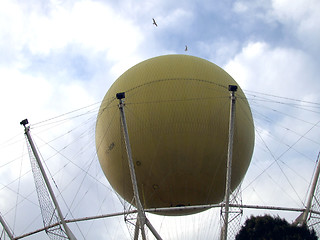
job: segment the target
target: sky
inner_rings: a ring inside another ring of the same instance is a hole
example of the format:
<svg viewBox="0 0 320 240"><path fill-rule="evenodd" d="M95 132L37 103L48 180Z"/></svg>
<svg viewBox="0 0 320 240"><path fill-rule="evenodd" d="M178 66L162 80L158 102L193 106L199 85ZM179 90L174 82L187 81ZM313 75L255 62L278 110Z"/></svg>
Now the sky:
<svg viewBox="0 0 320 240"><path fill-rule="evenodd" d="M226 70L237 82L247 95L255 121L256 143L251 165L242 186L244 203L253 204L303 207L318 153L320 140L319 136L320 44L320 2L316 0L258 0L250 1L184 0L180 1L130 0L117 1L91 0L60 0L42 1L0 0L0 76L1 80L0 97L2 131L0 135L0 213L17 236L42 227L41 217L34 187L23 130L19 122L27 117L39 146L57 185L62 193L57 196L69 218L123 211L121 201L113 191L104 177L94 153L94 135L95 119L100 102L112 83L125 71L136 64L151 57L168 54L185 54L195 56L211 61ZM131 239L122 217L118 218L70 225L81 239ZM184 236L166 235L168 239L195 239L207 239L213 227L207 225L205 230L200 227L186 227ZM26 239L45 239L46 234L38 233ZM294 221L294 214L285 213L281 216ZM193 221L203 222L203 215L191 217ZM165 220L154 219L155 225L164 226ZM71 205L74 212L70 214L64 205ZM177 221L190 221L181 219L167 225L173 229ZM159 26L152 25L152 17ZM254 212L246 211L247 217Z"/></svg>

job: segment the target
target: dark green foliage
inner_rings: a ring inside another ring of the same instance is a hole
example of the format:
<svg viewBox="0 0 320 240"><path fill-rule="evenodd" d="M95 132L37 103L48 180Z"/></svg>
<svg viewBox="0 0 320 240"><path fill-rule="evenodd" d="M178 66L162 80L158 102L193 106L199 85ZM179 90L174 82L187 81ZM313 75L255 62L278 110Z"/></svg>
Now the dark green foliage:
<svg viewBox="0 0 320 240"><path fill-rule="evenodd" d="M309 229L305 226L295 226L290 224L285 220L278 217L273 217L269 215L263 216L251 216L251 218L247 219L245 223L237 235L235 240L297 240L314 240L318 239L314 231Z"/></svg>

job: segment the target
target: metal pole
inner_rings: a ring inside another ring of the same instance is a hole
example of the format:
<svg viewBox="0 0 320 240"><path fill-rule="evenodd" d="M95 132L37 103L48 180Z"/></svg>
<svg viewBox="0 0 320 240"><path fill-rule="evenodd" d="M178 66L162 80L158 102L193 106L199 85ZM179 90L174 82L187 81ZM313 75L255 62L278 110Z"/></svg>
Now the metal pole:
<svg viewBox="0 0 320 240"><path fill-rule="evenodd" d="M4 229L8 236L11 240L14 240L14 238L13 234L6 223L1 214L0 215L0 221Z"/></svg>
<svg viewBox="0 0 320 240"><path fill-rule="evenodd" d="M76 240L76 238L71 231L67 225L64 219L64 217L62 213L50 183L42 164L40 160L40 158L38 154L34 144L32 138L30 134L30 127L25 125L29 123L28 122L27 119L19 123L22 124L25 128L25 133L29 142L31 149L34 155L41 172L46 185L52 200L54 204L61 222L65 230L66 234L70 240Z"/></svg>
<svg viewBox="0 0 320 240"><path fill-rule="evenodd" d="M155 237L155 238L159 240L163 239L161 237L150 222L146 217L145 221L146 219L146 224Z"/></svg>
<svg viewBox="0 0 320 240"><path fill-rule="evenodd" d="M139 227L140 223L139 225L139 220L137 219L134 232L134 238L132 239L137 240L138 240L139 236Z"/></svg>
<svg viewBox="0 0 320 240"><path fill-rule="evenodd" d="M231 183L232 163L233 143L234 127L235 104L236 102L235 93L237 90L237 86L233 85L229 85L229 90L231 93L231 101L230 112L229 129L228 146L227 167L226 181L225 198L225 215L223 231L222 240L227 240L228 229L229 213L229 202L231 191L230 186L231 188Z"/></svg>
<svg viewBox="0 0 320 240"><path fill-rule="evenodd" d="M155 213L173 211L182 210L180 209L188 210L193 209L191 210L200 209L205 210L210 208L214 208L221 207L224 205L220 203L221 204L213 204L199 205L191 206L177 207L155 208L149 209L145 209L145 212ZM230 207L239 207L245 209L253 209L278 211L299 212L303 212L306 210L303 208L279 207L271 206L247 205L233 204L229 204ZM97 216L85 217L73 219L70 219L66 220L66 223L71 223L78 222L87 221L104 218L116 217L125 214L124 212L118 212L116 213L99 215ZM47 227L42 228L19 236L17 236L13 239L21 239L46 230L46 229L57 226L58 222ZM319 211L310 210L310 212L316 214L320 215ZM132 210L128 212L125 213L135 213L138 211L136 210Z"/></svg>
<svg viewBox="0 0 320 240"><path fill-rule="evenodd" d="M138 216L139 226L141 230L142 238L145 239L145 234L144 227L147 221L147 225L147 226L158 240L162 240L160 236L155 230L152 226L150 222L146 219L145 213L140 200L139 195L138 187L134 167L132 156L132 153L130 144L129 137L126 120L124 109L124 105L123 98L125 98L125 93L124 92L120 93L116 93L116 98L119 99L119 107L121 118L123 129L126 147L130 172L131 179L133 187L133 191L136 204L138 212ZM136 237L136 232L135 235Z"/></svg>
<svg viewBox="0 0 320 240"><path fill-rule="evenodd" d="M134 166L132 158L132 153L129 138L126 121L125 115L123 107L124 107L124 104L122 99L125 97L124 92L123 95L117 94L117 98L119 99L119 107L123 129L125 141L126 149L128 157L128 161L129 165L131 179L133 187L133 191L135 200L137 206L138 214L138 220L137 225L139 225L139 228L136 227L134 240L138 238L138 234L137 230L141 229L141 231L143 239L146 239L144 238L145 234L144 232L145 220L145 216L143 208L140 200L136 177L134 169Z"/></svg>
<svg viewBox="0 0 320 240"><path fill-rule="evenodd" d="M319 157L320 153L319 153L318 157L317 161L318 160L316 171L314 176L311 188L308 199L307 205L305 210L302 216L302 222L301 220L302 225L305 225L309 214L310 212L311 206L315 191L317 185L318 177L319 179L320 168L320 164Z"/></svg>

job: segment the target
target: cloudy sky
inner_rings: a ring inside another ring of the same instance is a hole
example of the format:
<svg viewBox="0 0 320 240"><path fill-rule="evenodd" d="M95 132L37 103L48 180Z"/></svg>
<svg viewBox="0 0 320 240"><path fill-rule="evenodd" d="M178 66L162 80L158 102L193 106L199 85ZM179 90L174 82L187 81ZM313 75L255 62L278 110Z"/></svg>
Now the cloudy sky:
<svg viewBox="0 0 320 240"><path fill-rule="evenodd" d="M225 69L239 84L246 94L251 105L256 127L256 145L252 163L243 184L243 203L303 207L320 145L319 131L320 49L320 2L316 0L278 0L200 1L184 0L180 1L130 0L117 1L91 0L60 0L42 1L0 0L0 76L1 80L0 97L2 131L0 135L0 212L16 236L41 228L42 223L22 129L19 123L23 118L28 118L40 149L47 160L48 166L61 193L59 197L64 213L68 212L67 218L90 216L124 210L121 202L109 186L102 174L94 152L94 125L99 103L112 83L127 69L148 58L166 54L188 54L206 59ZM110 220L93 221L70 225L80 239L130 239L127 227L121 217ZM213 229L211 225L204 229L200 227L186 228L188 234L178 237L172 233L166 238L177 239L205 239ZM46 235L39 233L27 239L44 239ZM295 216L286 214L282 215L292 221ZM157 21L158 27L152 25L152 17ZM193 221L202 221L200 217L194 217ZM70 206L70 212L64 205Z"/></svg>

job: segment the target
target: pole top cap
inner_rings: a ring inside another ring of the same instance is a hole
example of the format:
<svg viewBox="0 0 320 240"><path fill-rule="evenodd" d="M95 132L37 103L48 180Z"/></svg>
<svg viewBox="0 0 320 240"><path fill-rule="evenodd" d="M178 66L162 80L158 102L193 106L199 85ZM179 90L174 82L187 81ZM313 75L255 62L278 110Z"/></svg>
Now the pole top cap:
<svg viewBox="0 0 320 240"><path fill-rule="evenodd" d="M121 99L125 98L125 92L121 92L116 94L116 98L120 100Z"/></svg>
<svg viewBox="0 0 320 240"><path fill-rule="evenodd" d="M25 119L21 121L20 124L21 125L25 126L26 125L28 124L28 119Z"/></svg>
<svg viewBox="0 0 320 240"><path fill-rule="evenodd" d="M229 85L228 90L233 92L237 91L238 86L234 85Z"/></svg>

